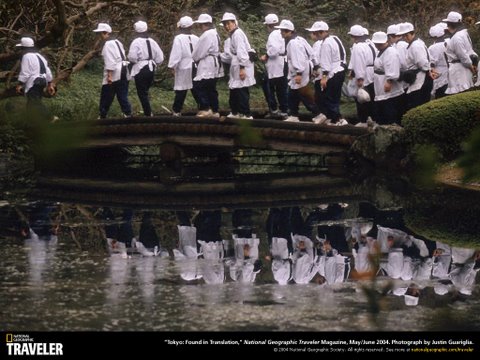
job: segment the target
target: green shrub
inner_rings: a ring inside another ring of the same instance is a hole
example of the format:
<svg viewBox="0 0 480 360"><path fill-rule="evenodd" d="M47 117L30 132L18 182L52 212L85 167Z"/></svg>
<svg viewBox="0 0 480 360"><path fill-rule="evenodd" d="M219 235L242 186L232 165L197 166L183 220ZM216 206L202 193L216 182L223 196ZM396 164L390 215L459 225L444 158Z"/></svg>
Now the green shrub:
<svg viewBox="0 0 480 360"><path fill-rule="evenodd" d="M438 149L442 160L451 160L460 154L461 150L462 144L468 137L474 128L480 125L480 117L478 112L480 108L480 91L472 91L464 93L450 96L440 99L432 101L409 111L403 116L402 123L406 131L407 140L412 148L419 145L433 145Z"/></svg>

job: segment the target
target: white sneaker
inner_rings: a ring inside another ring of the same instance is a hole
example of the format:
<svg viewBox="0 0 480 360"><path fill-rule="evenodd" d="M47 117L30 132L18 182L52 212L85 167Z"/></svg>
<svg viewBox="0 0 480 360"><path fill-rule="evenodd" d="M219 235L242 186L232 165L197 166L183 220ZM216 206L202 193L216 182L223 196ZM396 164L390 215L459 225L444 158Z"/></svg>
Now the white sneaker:
<svg viewBox="0 0 480 360"><path fill-rule="evenodd" d="M320 114L313 118L312 121L314 123L320 125L326 122L327 121L327 117L324 114L320 113Z"/></svg>
<svg viewBox="0 0 480 360"><path fill-rule="evenodd" d="M207 117L211 117L213 114L211 110L203 110L199 111L196 115L196 117L204 118Z"/></svg>
<svg viewBox="0 0 480 360"><path fill-rule="evenodd" d="M247 116L243 114L239 114L238 119L247 120L253 120L253 117L251 116Z"/></svg>
<svg viewBox="0 0 480 360"><path fill-rule="evenodd" d="M349 125L348 121L347 121L344 119L339 119L337 123L334 125L338 126L342 126Z"/></svg>
<svg viewBox="0 0 480 360"><path fill-rule="evenodd" d="M230 112L226 117L230 119L236 119L238 118L238 114L234 114Z"/></svg>
<svg viewBox="0 0 480 360"><path fill-rule="evenodd" d="M220 118L220 114L217 112L213 113L213 111L211 116L215 118Z"/></svg>
<svg viewBox="0 0 480 360"><path fill-rule="evenodd" d="M366 127L364 128L368 127L368 124L367 123L360 122L356 124L355 127Z"/></svg>
<svg viewBox="0 0 480 360"><path fill-rule="evenodd" d="M135 244L135 246L139 253L144 256L154 256L154 252L153 252L149 250L144 247L143 243L136 241ZM132 240L132 244L133 246L133 242Z"/></svg>
<svg viewBox="0 0 480 360"><path fill-rule="evenodd" d="M180 117L181 115L181 113L180 112L176 113L178 112L172 112L172 116L176 117Z"/></svg>
<svg viewBox="0 0 480 360"><path fill-rule="evenodd" d="M289 116L283 121L290 122L300 122L299 118L296 116Z"/></svg>
<svg viewBox="0 0 480 360"><path fill-rule="evenodd" d="M279 117L286 119L288 117L288 113L280 112L278 114Z"/></svg>

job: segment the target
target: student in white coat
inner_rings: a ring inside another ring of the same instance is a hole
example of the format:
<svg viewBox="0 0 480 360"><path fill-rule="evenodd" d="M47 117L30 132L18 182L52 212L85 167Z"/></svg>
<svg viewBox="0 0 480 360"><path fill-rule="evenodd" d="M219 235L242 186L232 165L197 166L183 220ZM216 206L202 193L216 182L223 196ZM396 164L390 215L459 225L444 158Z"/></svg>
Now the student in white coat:
<svg viewBox="0 0 480 360"><path fill-rule="evenodd" d="M44 56L41 55L35 47L33 39L27 37L23 37L20 43L15 46L22 50L23 54L21 62L20 72L18 78L18 84L15 91L19 94L25 94L27 101L26 107L30 114L37 114L48 118L48 112L42 101L44 88L47 88L48 94L55 95L55 89L52 83L52 73Z"/></svg>
<svg viewBox="0 0 480 360"><path fill-rule="evenodd" d="M400 60L398 52L395 47L389 45L387 34L383 32L375 32L372 37L372 41L379 52L378 53L374 63L374 79L375 101L375 116L374 120L379 124L385 125L394 123L399 124L403 113L402 99L404 92L402 83L398 81L400 74Z"/></svg>
<svg viewBox="0 0 480 360"><path fill-rule="evenodd" d="M467 90L474 86L473 75L477 75L478 57L472 47L472 42L468 33L463 24L461 14L452 11L448 14L447 18L442 21L447 23L447 28L452 36L447 45L446 54L449 65L448 78L448 87L445 94L456 94Z"/></svg>
<svg viewBox="0 0 480 360"><path fill-rule="evenodd" d="M266 25L269 34L266 46L266 53L260 57L260 60L265 63L267 73L265 77L264 88L270 112L270 115L283 117L286 118L288 110L287 95L288 83L286 75L286 48L285 41L282 37L280 29L275 29L279 22L277 14L268 14L265 18L264 24Z"/></svg>
<svg viewBox="0 0 480 360"><path fill-rule="evenodd" d="M448 65L446 59L446 51L447 41L445 38L445 32L448 26L444 23L438 23L430 28L429 34L434 40L434 42L428 49L430 56L432 67L432 72L434 76L432 95L437 99L445 96L445 92L448 86Z"/></svg>
<svg viewBox="0 0 480 360"><path fill-rule="evenodd" d="M403 80L409 84L406 91L405 106L406 111L428 102L431 98L431 94L433 86L433 80L431 72L430 59L427 47L423 41L417 37L414 26L407 22L400 25L400 30L396 35L403 35L404 40L408 43L406 61L407 69L402 76Z"/></svg>
<svg viewBox="0 0 480 360"><path fill-rule="evenodd" d="M99 111L99 118L102 119L106 118L111 105L116 96L122 110L124 117L130 117L132 112L130 103L128 99L128 84L129 80L128 69L128 63L123 45L120 41L112 37L112 28L107 23L99 23L96 29L92 31L99 33L102 38L105 42L102 51L102 56L104 60L104 69Z"/></svg>
<svg viewBox="0 0 480 360"><path fill-rule="evenodd" d="M188 16L183 16L177 24L180 33L174 39L170 55L168 66L174 73L175 81L174 85L175 97L172 108L174 116L180 116L186 97L188 91L190 89L198 107L198 99L196 89L193 85L193 79L196 75L196 65L193 60L192 56L193 50L197 45L198 41L198 37L192 33L193 19Z"/></svg>
<svg viewBox="0 0 480 360"><path fill-rule="evenodd" d="M129 49L128 58L133 65L131 71L131 75L135 80L136 90L142 106L144 115L147 116L152 116L152 112L149 97L149 90L153 83L155 71L156 67L164 61L164 56L163 52L156 41L149 36L147 23L143 21L139 21L134 24L135 33L137 33L137 37L132 42Z"/></svg>
<svg viewBox="0 0 480 360"><path fill-rule="evenodd" d="M251 55L256 52L252 48L245 33L237 25L237 20L234 14L226 12L223 16L221 21L231 40L230 45L230 52L232 57L230 66L229 81L230 96L229 103L231 110L229 117L247 119L252 119L249 102L250 100L249 87L253 86L256 82L254 75L254 65L251 59Z"/></svg>
<svg viewBox="0 0 480 360"><path fill-rule="evenodd" d="M197 94L199 103L199 111L196 117L209 117L220 118L218 111L219 107L218 98L218 93L216 89L217 79L223 76L223 69L220 57L220 39L213 25L213 20L211 16L207 14L201 14L194 23L199 24L202 34L193 50L192 57L197 66L197 73L193 80L194 86L197 90Z"/></svg>
<svg viewBox="0 0 480 360"><path fill-rule="evenodd" d="M296 34L294 24L288 20L282 20L280 25L274 27L280 30L282 36L285 40L287 44L288 80L289 89L288 92L288 99L289 117L284 121L295 122L299 122L299 105L302 101L306 108L311 111L314 115L318 115L318 109L314 103L313 94L308 93L308 86L312 66L311 61L313 54L313 49L305 39Z"/></svg>

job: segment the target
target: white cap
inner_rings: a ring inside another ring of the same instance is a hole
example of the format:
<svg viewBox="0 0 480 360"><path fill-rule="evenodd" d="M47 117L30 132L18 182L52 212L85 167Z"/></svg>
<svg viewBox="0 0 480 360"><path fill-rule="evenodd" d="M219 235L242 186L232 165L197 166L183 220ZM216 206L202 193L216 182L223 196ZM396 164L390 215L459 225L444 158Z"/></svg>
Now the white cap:
<svg viewBox="0 0 480 360"><path fill-rule="evenodd" d="M188 16L183 16L185 17L181 17L177 24L177 27L180 28L188 28L192 26L193 24L193 20L192 18Z"/></svg>
<svg viewBox="0 0 480 360"><path fill-rule="evenodd" d="M362 26L358 25L353 25L348 33L348 34L352 36L359 37L364 35L364 29Z"/></svg>
<svg viewBox="0 0 480 360"><path fill-rule="evenodd" d="M275 26L276 29L282 29L286 30L293 31L295 30L294 25L290 20L284 20L286 19L282 20L278 26Z"/></svg>
<svg viewBox="0 0 480 360"><path fill-rule="evenodd" d="M142 33L147 31L148 29L147 23L143 21L137 21L134 25L134 30L138 33Z"/></svg>
<svg viewBox="0 0 480 360"><path fill-rule="evenodd" d="M404 297L405 305L410 306L414 306L418 305L419 299L419 297L417 297L409 295L404 295Z"/></svg>
<svg viewBox="0 0 480 360"><path fill-rule="evenodd" d="M19 43L14 46L19 47L23 47L27 48L34 47L34 41L32 38L28 37L22 37L20 43Z"/></svg>
<svg viewBox="0 0 480 360"><path fill-rule="evenodd" d="M391 24L393 25L389 25L387 29L387 35L396 35L399 31L399 25L395 24Z"/></svg>
<svg viewBox="0 0 480 360"><path fill-rule="evenodd" d="M414 31L414 27L413 24L409 23L410 22L407 22L399 24L399 30L396 35L403 35L408 33Z"/></svg>
<svg viewBox="0 0 480 360"><path fill-rule="evenodd" d="M367 35L368 37L369 33L369 30L367 28L363 27L362 26L363 31L363 35Z"/></svg>
<svg viewBox="0 0 480 360"><path fill-rule="evenodd" d="M384 32L375 32L372 36L372 42L376 44L384 44L388 42L388 37L386 33Z"/></svg>
<svg viewBox="0 0 480 360"><path fill-rule="evenodd" d="M235 15L233 13L225 12L222 17L221 22L230 21L235 21L237 20Z"/></svg>
<svg viewBox="0 0 480 360"><path fill-rule="evenodd" d="M447 17L448 18L441 20L445 22L458 23L462 22L462 16L461 14L457 12L452 11L448 13Z"/></svg>
<svg viewBox="0 0 480 360"><path fill-rule="evenodd" d="M328 25L326 22L322 21L318 21L314 23L311 28L306 28L307 31L313 32L324 31L328 31L329 29Z"/></svg>
<svg viewBox="0 0 480 360"><path fill-rule="evenodd" d="M277 24L279 21L278 16L275 14L267 14L269 15L265 16L265 20L264 24L267 25Z"/></svg>
<svg viewBox="0 0 480 360"><path fill-rule="evenodd" d="M437 24L436 24L429 29L429 35L434 38L436 38L443 37L445 34L445 29Z"/></svg>
<svg viewBox="0 0 480 360"><path fill-rule="evenodd" d="M210 15L206 14L200 14L198 18L194 23L201 23L199 24L208 23L212 23L213 21L212 17Z"/></svg>
<svg viewBox="0 0 480 360"><path fill-rule="evenodd" d="M97 32L105 32L110 33L112 32L112 28L106 23L100 23L96 26L98 27L94 30L92 31Z"/></svg>
<svg viewBox="0 0 480 360"><path fill-rule="evenodd" d="M434 290L435 294L440 295L444 295L448 293L448 287L446 285L440 284L438 284L434 286Z"/></svg>

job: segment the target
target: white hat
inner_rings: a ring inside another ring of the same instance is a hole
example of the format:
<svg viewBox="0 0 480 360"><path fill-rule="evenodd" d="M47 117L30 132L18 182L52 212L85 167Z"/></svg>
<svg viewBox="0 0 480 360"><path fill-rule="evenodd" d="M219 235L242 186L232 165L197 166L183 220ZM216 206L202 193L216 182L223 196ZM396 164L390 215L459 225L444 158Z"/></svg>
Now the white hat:
<svg viewBox="0 0 480 360"><path fill-rule="evenodd" d="M286 19L282 20L278 26L275 26L276 29L282 29L286 30L293 31L295 30L294 25L290 20L284 20Z"/></svg>
<svg viewBox="0 0 480 360"><path fill-rule="evenodd" d="M444 36L445 34L445 29L437 24L437 25L432 26L429 30L429 35L434 38L438 38Z"/></svg>
<svg viewBox="0 0 480 360"><path fill-rule="evenodd" d="M388 42L388 37L386 33L384 32L375 32L372 36L372 42L376 44L384 44Z"/></svg>
<svg viewBox="0 0 480 360"><path fill-rule="evenodd" d="M233 13L225 12L221 20L221 22L230 21L235 21L237 20L236 17Z"/></svg>
<svg viewBox="0 0 480 360"><path fill-rule="evenodd" d="M134 25L134 30L138 33L142 33L147 31L148 29L147 23L143 21L137 21Z"/></svg>
<svg viewBox="0 0 480 360"><path fill-rule="evenodd" d="M461 293L461 294L469 296L472 295L472 289L468 288L464 288L466 287L459 289L459 293Z"/></svg>
<svg viewBox="0 0 480 360"><path fill-rule="evenodd" d="M462 22L462 16L461 14L457 12L452 11L448 13L447 17L448 18L441 20L445 22L458 23Z"/></svg>
<svg viewBox="0 0 480 360"><path fill-rule="evenodd" d="M361 88L359 89L358 89L356 97L358 102L359 103L361 104L369 102L371 99L370 95L369 94L365 89Z"/></svg>
<svg viewBox="0 0 480 360"><path fill-rule="evenodd" d="M417 297L409 295L404 295L404 297L405 305L410 306L414 306L418 305L419 299L419 297Z"/></svg>
<svg viewBox="0 0 480 360"><path fill-rule="evenodd" d="M96 26L98 27L94 30L92 31L97 32L105 32L110 33L112 32L112 28L106 23L100 23Z"/></svg>
<svg viewBox="0 0 480 360"><path fill-rule="evenodd" d="M364 35L364 29L362 26L358 25L353 25L348 33L348 34L352 36L359 37Z"/></svg>
<svg viewBox="0 0 480 360"><path fill-rule="evenodd" d="M399 24L399 30L396 35L403 35L408 33L414 31L414 27L413 24L409 23L410 22L407 22Z"/></svg>
<svg viewBox="0 0 480 360"><path fill-rule="evenodd" d="M307 31L313 32L324 31L328 31L329 29L328 24L323 21L318 21L314 23L311 28L306 28Z"/></svg>
<svg viewBox="0 0 480 360"><path fill-rule="evenodd" d="M21 40L22 41L14 46L19 47L23 47L27 48L34 47L34 41L32 38L28 37L22 37Z"/></svg>
<svg viewBox="0 0 480 360"><path fill-rule="evenodd" d="M363 35L369 35L369 30L367 28L363 27L362 26L363 31Z"/></svg>
<svg viewBox="0 0 480 360"><path fill-rule="evenodd" d="M180 28L188 28L192 26L193 24L193 20L192 18L188 16L183 16L185 17L181 17L177 24L177 27Z"/></svg>
<svg viewBox="0 0 480 360"><path fill-rule="evenodd" d="M391 24L393 25L389 25L387 29L387 35L396 35L399 31L399 25L395 24Z"/></svg>
<svg viewBox="0 0 480 360"><path fill-rule="evenodd" d="M278 16L275 14L267 14L269 15L265 16L265 20L264 24L267 25L275 24L279 22Z"/></svg>
<svg viewBox="0 0 480 360"><path fill-rule="evenodd" d="M212 17L210 15L206 14L200 14L198 18L194 23L201 23L199 24L206 23L212 23L213 21Z"/></svg>
<svg viewBox="0 0 480 360"><path fill-rule="evenodd" d="M435 294L440 295L444 295L448 293L448 287L446 285L440 284L438 284L434 286L434 290Z"/></svg>

